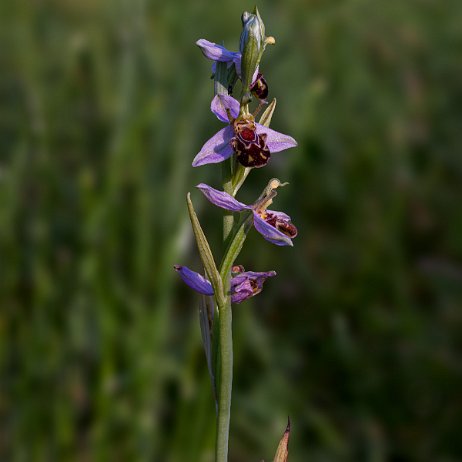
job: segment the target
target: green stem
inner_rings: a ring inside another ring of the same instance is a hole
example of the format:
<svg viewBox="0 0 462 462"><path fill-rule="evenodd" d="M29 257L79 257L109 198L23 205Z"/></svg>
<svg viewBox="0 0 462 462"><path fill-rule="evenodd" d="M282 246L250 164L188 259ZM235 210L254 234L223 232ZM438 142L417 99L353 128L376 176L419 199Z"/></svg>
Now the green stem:
<svg viewBox="0 0 462 462"><path fill-rule="evenodd" d="M219 307L220 352L219 371L219 385L218 408L215 462L228 462L228 448L230 420L233 372L233 349L232 326L232 317L231 300L228 295L225 303Z"/></svg>
<svg viewBox="0 0 462 462"><path fill-rule="evenodd" d="M226 273L220 275L223 285L223 297L217 297L218 306L219 346L216 365L218 370L217 386L218 390L218 409L215 454L215 462L228 462L228 450L233 372L233 352L231 299L229 295L230 288L231 272ZM230 77L225 63L217 63L215 75L215 94L227 94ZM223 164L223 189L230 194L233 194L231 159ZM234 223L234 217L232 212L225 212L223 219L223 238L225 243L230 238Z"/></svg>
<svg viewBox="0 0 462 462"><path fill-rule="evenodd" d="M223 164L222 179L223 177L223 190L229 194L233 196L233 185L231 167L231 163L232 159L227 159ZM225 243L227 243L234 225L234 217L233 212L229 211L225 211L223 218L223 239Z"/></svg>
<svg viewBox="0 0 462 462"><path fill-rule="evenodd" d="M218 306L219 310L219 358L218 363L219 367L218 388L218 413L215 462L227 462L228 458L228 447L233 373L233 350L232 327L232 317L231 298L228 294L223 304ZM220 274L225 289L225 293L229 294L231 267L240 251L245 240L249 228L251 224L251 215L243 220L228 246L220 270Z"/></svg>

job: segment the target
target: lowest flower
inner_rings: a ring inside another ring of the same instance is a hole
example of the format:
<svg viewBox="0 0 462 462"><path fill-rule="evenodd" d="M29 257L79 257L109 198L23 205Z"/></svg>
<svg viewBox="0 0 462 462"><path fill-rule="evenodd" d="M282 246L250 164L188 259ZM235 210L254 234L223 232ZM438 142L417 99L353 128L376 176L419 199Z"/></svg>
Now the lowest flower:
<svg viewBox="0 0 462 462"><path fill-rule="evenodd" d="M263 285L267 278L276 276L276 271L262 272L258 272L244 271L243 266L235 266L233 269L233 276L231 280L231 302L238 304L258 294L262 291ZM209 296L214 295L214 291L212 285L208 280L198 273L193 271L186 266L176 265L173 267L180 275L184 282L190 287L197 292Z"/></svg>

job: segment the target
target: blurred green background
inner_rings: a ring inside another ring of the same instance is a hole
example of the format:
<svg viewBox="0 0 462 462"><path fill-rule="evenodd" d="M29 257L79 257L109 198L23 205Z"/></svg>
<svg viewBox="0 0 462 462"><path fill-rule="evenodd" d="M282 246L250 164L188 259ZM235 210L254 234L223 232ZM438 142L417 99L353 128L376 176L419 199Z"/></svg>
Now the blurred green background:
<svg viewBox="0 0 462 462"><path fill-rule="evenodd" d="M209 206L193 186L202 180L219 187L220 166L190 168L195 153L221 125L209 111L212 89L210 66L194 43L201 37L238 49L241 12L254 6L243 1L67 0L0 2L0 337L0 461L115 461L212 462L214 409L198 325L198 296L181 284L172 267L176 262L200 269L185 206L185 193L190 190L210 241L220 255L220 210ZM462 2L458 0L266 0L258 4L268 32L278 43L265 54L262 69L279 104L271 126L296 137L299 148L276 155L267 168L253 172L239 199L252 202L273 175L292 184L280 191L275 208L288 212L300 230L293 249L276 248L252 232L239 263L256 271L276 269L278 277L267 282L263 294L234 309L235 375L230 462L271 461L288 416L292 417L291 462L358 461L462 461L462 185Z"/></svg>

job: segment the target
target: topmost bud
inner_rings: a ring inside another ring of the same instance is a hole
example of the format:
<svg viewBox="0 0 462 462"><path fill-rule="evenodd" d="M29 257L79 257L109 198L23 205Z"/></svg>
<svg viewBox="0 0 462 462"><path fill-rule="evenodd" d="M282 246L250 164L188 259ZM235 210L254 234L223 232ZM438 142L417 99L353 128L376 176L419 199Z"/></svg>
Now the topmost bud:
<svg viewBox="0 0 462 462"><path fill-rule="evenodd" d="M254 12L250 13L246 11L242 14L241 20L242 20L243 29L240 40L240 50L243 55L244 50L247 45L248 40L253 39L257 42L257 46L261 48L263 44L265 37L265 27L257 8L255 6Z"/></svg>
<svg viewBox="0 0 462 462"><path fill-rule="evenodd" d="M243 87L243 99L246 98L250 99L250 95L249 88L258 69L259 63L265 47L267 43L271 43L271 40L267 41L265 35L265 27L256 6L253 13L245 12L242 15L243 28L240 39L240 51L242 56L241 61L241 76ZM275 39L271 38L273 44Z"/></svg>

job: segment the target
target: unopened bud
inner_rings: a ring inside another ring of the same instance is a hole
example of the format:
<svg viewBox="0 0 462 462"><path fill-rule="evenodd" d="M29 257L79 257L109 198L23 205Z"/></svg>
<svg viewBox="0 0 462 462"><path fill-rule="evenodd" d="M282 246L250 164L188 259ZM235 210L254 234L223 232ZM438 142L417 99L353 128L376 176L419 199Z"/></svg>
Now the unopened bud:
<svg viewBox="0 0 462 462"><path fill-rule="evenodd" d="M241 64L241 76L243 87L243 93L249 92L249 88L252 83L254 75L257 69L266 44L265 27L256 7L253 13L244 12L242 16L243 29L240 40L240 51L242 55Z"/></svg>

